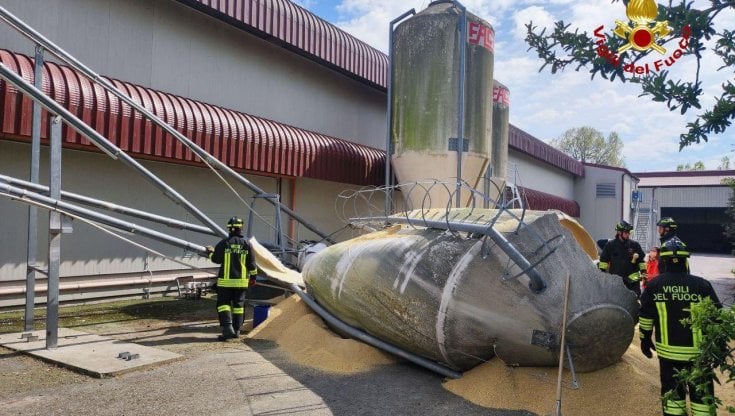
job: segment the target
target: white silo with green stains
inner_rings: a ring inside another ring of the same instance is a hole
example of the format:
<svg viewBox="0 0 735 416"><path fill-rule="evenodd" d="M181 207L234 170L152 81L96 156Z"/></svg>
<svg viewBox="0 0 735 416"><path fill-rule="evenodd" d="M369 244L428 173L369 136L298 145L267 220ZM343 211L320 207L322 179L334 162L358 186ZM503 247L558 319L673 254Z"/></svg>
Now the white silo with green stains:
<svg viewBox="0 0 735 416"><path fill-rule="evenodd" d="M462 74L460 62L459 23L462 16L462 10L451 0L432 1L426 9L398 25L394 33L391 73L392 80L391 97L392 101L391 134L394 146L392 165L399 184L430 179L453 181L458 176L457 143L461 113L459 101ZM475 188L480 185L489 161L491 151L490 142L492 126L492 100L494 51L494 31L490 24L467 11L466 16L466 40L461 43L465 49L464 118L464 148L462 162L462 179ZM431 195L432 207L446 207L448 195L443 190L440 195ZM416 194L417 201L411 201L414 208L420 207L425 200L423 195ZM467 203L467 195L463 195L463 204Z"/></svg>
<svg viewBox="0 0 735 416"><path fill-rule="evenodd" d="M505 179L507 175L508 164L509 120L510 92L508 88L498 81L494 81L492 99L493 103L492 116L491 157L492 177Z"/></svg>

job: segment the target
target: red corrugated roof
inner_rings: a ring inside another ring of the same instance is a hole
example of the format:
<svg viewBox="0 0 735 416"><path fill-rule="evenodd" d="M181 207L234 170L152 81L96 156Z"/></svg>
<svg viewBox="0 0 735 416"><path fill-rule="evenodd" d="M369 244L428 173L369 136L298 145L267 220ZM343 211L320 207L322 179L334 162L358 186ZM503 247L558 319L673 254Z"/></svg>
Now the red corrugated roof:
<svg viewBox="0 0 735 416"><path fill-rule="evenodd" d="M380 150L282 124L274 121L230 110L117 80L109 80L114 84L159 117L211 154L234 169L270 174L312 178L361 185L381 185L384 181L385 153ZM142 157L177 163L199 163L193 154L174 138L136 112L128 105L98 86L92 85L86 78L67 67L45 62L43 91L123 150L135 157ZM4 81L0 81L0 133L22 140L30 141L32 112L31 100ZM32 58L0 49L0 62L33 83ZM94 150L98 149L66 125L62 134L64 146ZM42 137L47 139L47 122L42 124Z"/></svg>
<svg viewBox="0 0 735 416"><path fill-rule="evenodd" d="M519 187L519 192L525 203L527 203L527 208L533 210L543 210L554 209L559 210L573 217L580 218L580 209L579 205L576 201L567 199L540 191L522 187Z"/></svg>
<svg viewBox="0 0 735 416"><path fill-rule="evenodd" d="M279 45L380 89L385 90L387 81L388 56L301 7L287 0L176 0L182 3Z"/></svg>

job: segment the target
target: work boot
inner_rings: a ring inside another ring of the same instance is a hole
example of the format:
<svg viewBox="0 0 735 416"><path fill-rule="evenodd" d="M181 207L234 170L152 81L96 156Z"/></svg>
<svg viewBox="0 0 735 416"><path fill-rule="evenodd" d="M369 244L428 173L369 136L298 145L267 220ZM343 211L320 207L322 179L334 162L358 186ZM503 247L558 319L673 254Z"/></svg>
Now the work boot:
<svg viewBox="0 0 735 416"><path fill-rule="evenodd" d="M233 328L236 335L239 335L244 321L244 315L237 314L233 314Z"/></svg>
<svg viewBox="0 0 735 416"><path fill-rule="evenodd" d="M238 336L235 331L231 323L222 327L222 334L218 336L218 340L223 341L228 341L226 340L237 338Z"/></svg>

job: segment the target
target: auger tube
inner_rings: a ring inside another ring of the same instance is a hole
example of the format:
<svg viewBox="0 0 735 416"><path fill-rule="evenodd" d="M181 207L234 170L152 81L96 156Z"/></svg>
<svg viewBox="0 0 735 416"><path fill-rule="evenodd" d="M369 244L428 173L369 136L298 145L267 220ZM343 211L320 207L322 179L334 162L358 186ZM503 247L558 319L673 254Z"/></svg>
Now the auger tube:
<svg viewBox="0 0 735 416"><path fill-rule="evenodd" d="M317 303L311 296L306 293L296 284L291 284L290 288L299 295L302 300L318 315L329 323L357 340L361 341L394 355L398 356L436 373L449 378L458 379L462 377L462 374L435 362L411 353L379 339L341 321Z"/></svg>

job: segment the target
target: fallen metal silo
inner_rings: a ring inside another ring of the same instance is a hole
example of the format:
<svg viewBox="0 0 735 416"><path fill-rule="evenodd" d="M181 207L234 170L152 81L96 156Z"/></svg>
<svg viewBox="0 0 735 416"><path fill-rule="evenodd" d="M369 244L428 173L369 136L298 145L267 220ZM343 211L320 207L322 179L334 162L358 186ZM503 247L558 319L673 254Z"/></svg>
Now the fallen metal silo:
<svg viewBox="0 0 735 416"><path fill-rule="evenodd" d="M430 179L446 180L460 177L476 189L486 169L490 155L490 139L492 120L492 104L488 99L492 93L494 50L494 31L490 25L451 0L431 2L426 9L398 25L393 35L391 70L392 87L391 92L392 108L390 131L394 146L392 165L399 183L407 183ZM431 195L431 207L445 207L448 201L445 195ZM411 201L413 208L427 207L423 194L421 200ZM461 162L457 156L458 149L462 152ZM468 195L463 195L464 205Z"/></svg>
<svg viewBox="0 0 735 416"><path fill-rule="evenodd" d="M488 218L494 219L492 227L510 241L534 266L546 287L540 291L529 290L529 279L498 245L483 238L482 233L449 232L443 229L395 226L331 246L316 254L305 266L303 274L308 290L321 306L346 323L400 348L459 371L464 371L497 356L509 365L534 366L554 366L558 364L564 299L565 277L570 276L569 306L566 330L566 342L576 369L583 372L597 370L617 362L630 345L637 319L637 302L634 294L623 285L618 277L600 272L578 242L592 239L574 220L560 213L535 211L501 212L494 210L459 211L447 213L453 217L470 218L472 223L485 224ZM525 224L519 228L519 215L523 215ZM424 217L430 213L404 214Z"/></svg>

